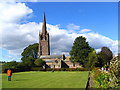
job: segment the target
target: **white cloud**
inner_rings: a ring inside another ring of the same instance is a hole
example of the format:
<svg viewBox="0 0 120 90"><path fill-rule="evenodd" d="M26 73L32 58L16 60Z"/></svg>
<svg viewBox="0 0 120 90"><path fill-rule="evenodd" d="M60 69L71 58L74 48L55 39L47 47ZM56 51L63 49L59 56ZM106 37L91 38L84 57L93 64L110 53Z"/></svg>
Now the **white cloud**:
<svg viewBox="0 0 120 90"><path fill-rule="evenodd" d="M79 32L82 33L83 33L91 31L90 29L83 29Z"/></svg>
<svg viewBox="0 0 120 90"><path fill-rule="evenodd" d="M54 25L47 24L47 28L50 35L51 54L66 54L68 55L70 50L71 50L72 45L76 37L81 36L82 36L86 37L88 42L89 42L90 46L94 48L98 51L99 50L100 52L100 48L104 46L106 46L110 48L114 53L115 54L117 54L117 49L118 51L117 45L118 45L117 41L115 41L109 38L104 36L97 33L92 33L94 32L82 34L78 33L71 33L70 35L69 31L62 29L61 29L57 26L52 26ZM20 55L23 49L30 44L37 43L38 41L38 34L39 30L41 30L42 23L36 24L38 23L32 22L30 23L25 24L21 25L18 25L17 30L14 28L15 29L11 32L14 34L5 35L4 33L3 40L3 44L2 46L8 50L9 50L10 53L16 55ZM8 31L7 31L8 33L10 32ZM17 32L17 36L16 34ZM6 37L8 38L5 38Z"/></svg>
<svg viewBox="0 0 120 90"><path fill-rule="evenodd" d="M69 24L68 26L67 24L67 29L70 30L79 30L80 28L80 26L73 24Z"/></svg>
<svg viewBox="0 0 120 90"><path fill-rule="evenodd" d="M8 50L12 50L19 49L25 47L25 46L30 44L33 43L37 42L38 40L37 41L38 37L38 33L37 35L38 31L38 24L33 22L29 22L31 23L24 24L18 25L20 24L13 24L9 26L9 23L8 25L2 32L2 37L0 36L2 39L2 47L8 49Z"/></svg>
<svg viewBox="0 0 120 90"><path fill-rule="evenodd" d="M89 33L84 33L86 34L82 35L86 37L88 42L89 42L90 46L96 49L97 50L101 49L99 48L106 46L104 47L109 47L115 55L116 54L118 53L118 40L113 40L105 36L99 34L97 33L91 32Z"/></svg>
<svg viewBox="0 0 120 90"><path fill-rule="evenodd" d="M15 23L19 21L23 18L27 16L33 12L32 9L31 9L28 7L23 3L0 3L0 23Z"/></svg>
<svg viewBox="0 0 120 90"><path fill-rule="evenodd" d="M118 42L118 51L120 54L120 39Z"/></svg>
<svg viewBox="0 0 120 90"><path fill-rule="evenodd" d="M0 35L0 37L2 40L0 46L1 47L9 51L10 54L20 56L21 54L21 53L25 47L31 44L39 42L38 41L38 35L39 29L41 32L41 29L42 23L30 22L25 24L21 24L19 23L21 20L22 19L33 13L33 10L28 7L23 3L0 3L0 24L1 25L0 29L0 33L2 33L2 35ZM97 33L91 32L88 33L89 29L83 29L83 31L81 32L87 32L87 33L83 33L82 34L79 32L77 33L73 31L72 33L68 33L71 32L68 30L79 30L80 28L81 27L73 24L69 24L67 27L67 29L61 29L60 30L59 25L55 25L47 24L47 30L49 31L50 35L51 54L64 54L68 55L71 48L76 37L81 36L82 36L86 37L88 42L89 42L90 46L94 48L98 51L99 51L101 47L106 46L110 48L114 53L115 54L117 54L118 48L118 43L116 39L116 41L104 36ZM10 8L5 8L8 7Z"/></svg>
<svg viewBox="0 0 120 90"><path fill-rule="evenodd" d="M6 2L4 3L8 2L12 3L17 2L40 2L42 0L1 0L1 2Z"/></svg>

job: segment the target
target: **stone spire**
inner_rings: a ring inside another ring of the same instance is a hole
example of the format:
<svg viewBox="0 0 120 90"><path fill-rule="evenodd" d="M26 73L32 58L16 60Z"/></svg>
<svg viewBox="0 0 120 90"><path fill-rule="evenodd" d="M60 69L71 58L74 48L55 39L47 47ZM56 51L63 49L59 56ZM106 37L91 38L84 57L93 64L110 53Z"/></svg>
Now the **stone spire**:
<svg viewBox="0 0 120 90"><path fill-rule="evenodd" d="M42 55L50 55L50 51L49 38L49 33L47 32L46 23L46 19L45 14L44 12L43 21L42 28L42 32L40 33L39 31L39 42L38 53L38 57L40 57Z"/></svg>
<svg viewBox="0 0 120 90"><path fill-rule="evenodd" d="M46 17L44 12L43 21L42 30L42 34L46 35L45 34L47 33L46 26Z"/></svg>

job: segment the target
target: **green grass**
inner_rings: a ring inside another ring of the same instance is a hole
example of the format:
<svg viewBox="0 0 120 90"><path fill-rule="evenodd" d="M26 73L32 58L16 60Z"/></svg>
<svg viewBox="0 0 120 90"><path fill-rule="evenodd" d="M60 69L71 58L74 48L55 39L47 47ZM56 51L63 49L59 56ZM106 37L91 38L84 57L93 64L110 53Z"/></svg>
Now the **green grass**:
<svg viewBox="0 0 120 90"><path fill-rule="evenodd" d="M13 81L7 81L7 76L6 74L2 74L2 88L85 88L86 86L87 81L88 77L88 72L84 71L85 72L25 72L13 73L12 80Z"/></svg>

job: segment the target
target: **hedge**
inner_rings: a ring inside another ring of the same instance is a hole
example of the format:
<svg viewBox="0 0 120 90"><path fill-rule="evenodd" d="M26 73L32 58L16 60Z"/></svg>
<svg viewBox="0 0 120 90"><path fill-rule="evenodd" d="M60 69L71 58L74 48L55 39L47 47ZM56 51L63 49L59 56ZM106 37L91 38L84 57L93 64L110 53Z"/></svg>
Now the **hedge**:
<svg viewBox="0 0 120 90"><path fill-rule="evenodd" d="M31 70L34 71L91 71L91 69L89 68L48 68L44 69L40 67L32 67Z"/></svg>

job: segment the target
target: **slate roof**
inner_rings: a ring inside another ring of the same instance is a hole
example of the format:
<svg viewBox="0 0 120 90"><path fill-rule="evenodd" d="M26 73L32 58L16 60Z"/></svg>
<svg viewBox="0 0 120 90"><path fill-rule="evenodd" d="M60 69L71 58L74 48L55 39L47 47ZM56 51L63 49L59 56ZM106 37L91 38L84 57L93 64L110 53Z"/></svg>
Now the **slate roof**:
<svg viewBox="0 0 120 90"><path fill-rule="evenodd" d="M49 63L56 62L54 60L45 60L45 62Z"/></svg>
<svg viewBox="0 0 120 90"><path fill-rule="evenodd" d="M63 57L63 55L48 55L44 56L40 56L41 59L62 59Z"/></svg>

